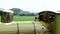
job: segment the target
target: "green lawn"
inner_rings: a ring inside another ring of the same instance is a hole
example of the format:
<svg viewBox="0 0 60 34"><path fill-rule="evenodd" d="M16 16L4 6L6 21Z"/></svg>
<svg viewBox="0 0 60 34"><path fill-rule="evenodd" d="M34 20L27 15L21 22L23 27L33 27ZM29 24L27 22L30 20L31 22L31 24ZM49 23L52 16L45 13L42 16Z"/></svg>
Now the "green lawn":
<svg viewBox="0 0 60 34"><path fill-rule="evenodd" d="M14 16L13 19L13 21L33 21L35 16ZM1 18L0 16L0 20L1 22Z"/></svg>
<svg viewBox="0 0 60 34"><path fill-rule="evenodd" d="M1 15L0 17L0 22L1 20Z"/></svg>
<svg viewBox="0 0 60 34"><path fill-rule="evenodd" d="M34 16L14 16L13 21L33 21L34 20Z"/></svg>

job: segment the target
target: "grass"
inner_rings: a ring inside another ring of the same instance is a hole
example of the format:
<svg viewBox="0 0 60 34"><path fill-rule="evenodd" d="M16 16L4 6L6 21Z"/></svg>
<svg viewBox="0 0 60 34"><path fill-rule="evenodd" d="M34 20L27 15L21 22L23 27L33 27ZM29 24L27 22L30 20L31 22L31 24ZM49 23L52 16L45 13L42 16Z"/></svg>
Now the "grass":
<svg viewBox="0 0 60 34"><path fill-rule="evenodd" d="M33 21L35 16L15 16L13 17L13 21ZM52 24L54 31L53 33L55 32L55 28L56 28L56 33L60 34L60 16L57 16L56 25L54 26L54 23ZM13 34L16 34L15 31L14 32L12 31L11 33L9 31L7 33L6 32L0 32L0 34L2 33L2 34L5 34L5 33L8 34L9 32L11 34L13 33ZM7 28L7 27L3 29L3 27L1 26L2 28L0 29L1 31L6 29L7 30L6 28ZM52 34L49 32L43 34ZM0 17L0 21L1 21L1 17ZM12 27L8 27L8 29ZM15 30L13 29L13 30ZM12 29L11 29L12 30Z"/></svg>
<svg viewBox="0 0 60 34"><path fill-rule="evenodd" d="M1 15L0 17L0 22L1 20Z"/></svg>
<svg viewBox="0 0 60 34"><path fill-rule="evenodd" d="M14 16L13 21L33 21L34 20L34 16Z"/></svg>
<svg viewBox="0 0 60 34"><path fill-rule="evenodd" d="M33 21L35 16L13 16L13 21ZM1 15L0 17L0 22L1 20Z"/></svg>

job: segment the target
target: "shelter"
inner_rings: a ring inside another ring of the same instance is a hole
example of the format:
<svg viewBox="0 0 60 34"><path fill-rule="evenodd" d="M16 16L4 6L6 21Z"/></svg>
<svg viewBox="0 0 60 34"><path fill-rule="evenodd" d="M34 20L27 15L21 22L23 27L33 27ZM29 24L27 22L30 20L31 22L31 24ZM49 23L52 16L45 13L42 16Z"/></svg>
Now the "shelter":
<svg viewBox="0 0 60 34"><path fill-rule="evenodd" d="M45 23L49 23L51 27L50 26L51 30L51 34L60 34L60 11L52 12L54 11L43 11L38 14L39 15L38 19L40 20L38 21L44 21Z"/></svg>
<svg viewBox="0 0 60 34"><path fill-rule="evenodd" d="M11 10L1 10L1 22L4 23L8 23L12 21L13 19L13 11Z"/></svg>
<svg viewBox="0 0 60 34"><path fill-rule="evenodd" d="M57 13L50 11L43 11L37 14L39 15L38 19L41 21L50 22L53 22L55 17L55 14Z"/></svg>

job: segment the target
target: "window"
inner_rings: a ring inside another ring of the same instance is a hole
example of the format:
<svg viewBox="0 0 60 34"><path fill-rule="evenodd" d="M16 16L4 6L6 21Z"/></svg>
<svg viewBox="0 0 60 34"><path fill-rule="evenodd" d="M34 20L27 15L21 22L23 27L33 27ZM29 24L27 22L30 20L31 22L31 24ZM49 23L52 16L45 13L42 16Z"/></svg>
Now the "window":
<svg viewBox="0 0 60 34"><path fill-rule="evenodd" d="M54 22L55 16L53 15L49 15L49 22Z"/></svg>
<svg viewBox="0 0 60 34"><path fill-rule="evenodd" d="M44 17L43 15L39 15L38 19L41 21L43 21Z"/></svg>

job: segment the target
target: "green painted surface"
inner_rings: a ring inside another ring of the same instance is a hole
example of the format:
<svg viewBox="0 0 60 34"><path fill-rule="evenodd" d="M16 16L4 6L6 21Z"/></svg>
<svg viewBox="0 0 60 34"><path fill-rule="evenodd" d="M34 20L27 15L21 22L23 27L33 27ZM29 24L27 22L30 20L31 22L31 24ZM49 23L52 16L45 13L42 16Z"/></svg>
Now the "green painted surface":
<svg viewBox="0 0 60 34"><path fill-rule="evenodd" d="M55 16L57 17L56 20L56 34L60 34L60 15Z"/></svg>
<svg viewBox="0 0 60 34"><path fill-rule="evenodd" d="M56 19L55 17L55 22L51 23L51 24L52 32L51 30L52 34L60 34L60 15L57 14L55 15Z"/></svg>

